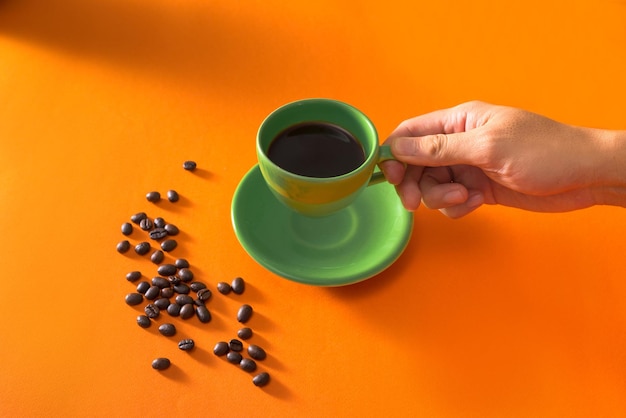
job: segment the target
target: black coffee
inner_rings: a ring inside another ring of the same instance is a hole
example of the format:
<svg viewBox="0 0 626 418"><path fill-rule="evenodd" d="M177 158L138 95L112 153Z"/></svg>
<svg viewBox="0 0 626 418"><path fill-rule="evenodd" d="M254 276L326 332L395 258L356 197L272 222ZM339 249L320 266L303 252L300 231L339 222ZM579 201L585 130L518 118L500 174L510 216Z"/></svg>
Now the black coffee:
<svg viewBox="0 0 626 418"><path fill-rule="evenodd" d="M351 172L360 166L365 160L365 154L361 145L354 136L344 129L332 124L313 122L295 125L279 133L270 145L267 153L270 160L283 169L296 174L309 177L335 177Z"/></svg>

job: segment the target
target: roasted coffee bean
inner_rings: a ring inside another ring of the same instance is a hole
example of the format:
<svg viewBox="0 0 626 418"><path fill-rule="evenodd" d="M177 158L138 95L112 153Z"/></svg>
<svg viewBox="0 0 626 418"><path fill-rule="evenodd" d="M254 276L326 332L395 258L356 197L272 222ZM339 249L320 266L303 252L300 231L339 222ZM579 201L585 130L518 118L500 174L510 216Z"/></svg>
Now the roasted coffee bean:
<svg viewBox="0 0 626 418"><path fill-rule="evenodd" d="M128 273L127 272L126 279L130 282L135 282L141 278L142 276L141 272L137 271L132 271Z"/></svg>
<svg viewBox="0 0 626 418"><path fill-rule="evenodd" d="M183 162L183 168L188 171L192 171L196 169L197 165L195 161L190 160Z"/></svg>
<svg viewBox="0 0 626 418"><path fill-rule="evenodd" d="M154 240L158 240L164 238L168 235L167 231L163 228L161 228L157 227L149 232L149 237Z"/></svg>
<svg viewBox="0 0 626 418"><path fill-rule="evenodd" d="M181 306L175 303L171 303L167 308L167 311L170 316L174 317L178 317L180 314Z"/></svg>
<svg viewBox="0 0 626 418"><path fill-rule="evenodd" d="M147 242L139 242L135 247L135 252L140 255L144 255L148 253L150 251L151 247L149 243Z"/></svg>
<svg viewBox="0 0 626 418"><path fill-rule="evenodd" d="M189 282L193 280L194 276L193 272L188 268L183 268L179 270L177 274L180 279L184 282Z"/></svg>
<svg viewBox="0 0 626 418"><path fill-rule="evenodd" d="M262 372L253 377L252 381L254 385L260 387L264 386L268 384L270 379L270 375L266 372Z"/></svg>
<svg viewBox="0 0 626 418"><path fill-rule="evenodd" d="M246 340L252 337L253 333L251 328L247 327L246 327L239 329L237 333L238 337L244 340Z"/></svg>
<svg viewBox="0 0 626 418"><path fill-rule="evenodd" d="M157 191L151 191L146 194L146 199L150 202L156 203L157 202L161 199L161 196L159 192Z"/></svg>
<svg viewBox="0 0 626 418"><path fill-rule="evenodd" d="M165 287L167 288L162 288L160 293L161 297L168 298L169 298L173 297L175 293L173 289L170 287Z"/></svg>
<svg viewBox="0 0 626 418"><path fill-rule="evenodd" d="M137 292L144 294L148 291L151 286L149 282L145 281L141 281L137 286Z"/></svg>
<svg viewBox="0 0 626 418"><path fill-rule="evenodd" d="M195 299L194 300L194 305L199 306L204 306L206 305L205 302L197 298Z"/></svg>
<svg viewBox="0 0 626 418"><path fill-rule="evenodd" d="M176 226L172 224L166 224L164 227L164 228L170 236L174 236L179 234L179 228Z"/></svg>
<svg viewBox="0 0 626 418"><path fill-rule="evenodd" d="M174 264L175 264L176 267L180 269L185 268L189 268L190 266L189 262L185 259L176 259Z"/></svg>
<svg viewBox="0 0 626 418"><path fill-rule="evenodd" d="M146 315L147 316L153 319L159 317L160 313L160 309L155 305L153 304L149 304L145 306L144 311Z"/></svg>
<svg viewBox="0 0 626 418"><path fill-rule="evenodd" d="M243 350L243 343L239 340L235 339L231 339L229 343L229 349L233 351L239 352Z"/></svg>
<svg viewBox="0 0 626 418"><path fill-rule="evenodd" d="M117 244L116 249L119 253L126 253L130 248L130 243L128 240L124 240L122 241L121 241Z"/></svg>
<svg viewBox="0 0 626 418"><path fill-rule="evenodd" d="M247 351L250 357L256 360L263 360L267 357L265 350L257 345L251 344L247 347Z"/></svg>
<svg viewBox="0 0 626 418"><path fill-rule="evenodd" d="M157 358L153 360L152 364L152 368L156 370L164 370L170 367L171 363L169 359L167 358Z"/></svg>
<svg viewBox="0 0 626 418"><path fill-rule="evenodd" d="M126 295L125 300L126 303L131 306L134 306L139 304L142 303L143 299L144 298L142 294L138 293L130 293Z"/></svg>
<svg viewBox="0 0 626 418"><path fill-rule="evenodd" d="M160 291L161 289L157 286L152 285L145 293L145 298L149 300L154 300L160 295Z"/></svg>
<svg viewBox="0 0 626 418"><path fill-rule="evenodd" d="M153 286L156 286L162 289L170 287L170 283L165 277L154 276L151 281Z"/></svg>
<svg viewBox="0 0 626 418"><path fill-rule="evenodd" d="M131 223L127 222L122 224L121 229L122 234L127 236L132 234L133 230L133 227Z"/></svg>
<svg viewBox="0 0 626 418"><path fill-rule="evenodd" d="M206 289L207 286L204 283L200 282L193 282L189 284L191 291L197 292L203 289Z"/></svg>
<svg viewBox="0 0 626 418"><path fill-rule="evenodd" d="M140 224L140 228L144 231L148 231L152 229L153 227L153 222L148 218L144 218L146 219L141 220Z"/></svg>
<svg viewBox="0 0 626 418"><path fill-rule="evenodd" d="M239 364L243 358L243 357L239 352L229 351L226 356L227 359L230 363L235 364Z"/></svg>
<svg viewBox="0 0 626 418"><path fill-rule="evenodd" d="M161 334L165 336L174 336L176 333L176 328L173 324L169 323L165 323L160 325L158 329Z"/></svg>
<svg viewBox="0 0 626 418"><path fill-rule="evenodd" d="M237 318L238 322L242 323L246 323L250 318L252 316L253 310L251 306L247 304L243 304L239 309L237 314Z"/></svg>
<svg viewBox="0 0 626 418"><path fill-rule="evenodd" d="M188 351L193 349L195 347L195 343L193 339L182 339L178 344L179 349L184 351Z"/></svg>
<svg viewBox="0 0 626 418"><path fill-rule="evenodd" d="M165 222L164 218L160 217L156 217L153 222L156 229L157 228L162 228L165 226L166 222Z"/></svg>
<svg viewBox="0 0 626 418"><path fill-rule="evenodd" d="M192 297L186 294L179 294L175 299L176 303L181 306L188 304L193 304L194 302Z"/></svg>
<svg viewBox="0 0 626 418"><path fill-rule="evenodd" d="M234 293L239 295L244 293L245 287L245 283L242 277L237 277L232 281L231 286L232 290Z"/></svg>
<svg viewBox="0 0 626 418"><path fill-rule="evenodd" d="M205 288L198 291L197 294L198 299L199 299L204 302L208 301L211 297L212 296L212 292L208 289Z"/></svg>
<svg viewBox="0 0 626 418"><path fill-rule="evenodd" d="M177 241L172 239L170 239L163 241L161 244L161 249L166 252L170 252L171 251L177 247Z"/></svg>
<svg viewBox="0 0 626 418"><path fill-rule="evenodd" d="M225 282L220 282L217 284L217 288L220 293L226 295L230 293L232 289L231 285Z"/></svg>
<svg viewBox="0 0 626 418"><path fill-rule="evenodd" d="M164 253L160 250L155 250L152 254L150 258L151 260L154 264L160 264L164 259Z"/></svg>
<svg viewBox="0 0 626 418"><path fill-rule="evenodd" d="M139 225L141 221L142 220L146 218L147 218L147 214L144 212L139 212L131 216L131 221L136 224Z"/></svg>
<svg viewBox="0 0 626 418"><path fill-rule="evenodd" d="M172 286L175 286L181 283L181 281L179 277L175 276L168 276L168 280Z"/></svg>
<svg viewBox="0 0 626 418"><path fill-rule="evenodd" d="M171 303L169 299L165 298L159 298L154 301L155 306L156 306L161 310L165 310L168 308Z"/></svg>
<svg viewBox="0 0 626 418"><path fill-rule="evenodd" d="M180 313L180 317L183 319L188 319L194 316L195 312L195 309L193 303L191 304L186 304L181 307Z"/></svg>
<svg viewBox="0 0 626 418"><path fill-rule="evenodd" d="M163 264L158 267L157 271L159 275L164 276L170 276L175 275L178 269L177 269L175 265L171 264Z"/></svg>
<svg viewBox="0 0 626 418"><path fill-rule="evenodd" d="M229 346L227 342L221 341L215 345L213 350L214 354L218 356L222 356L228 353L229 351Z"/></svg>
<svg viewBox="0 0 626 418"><path fill-rule="evenodd" d="M206 306L202 305L203 306L197 306L196 311L196 316L198 317L199 321L203 323L207 323L211 321L212 317L210 313L210 312Z"/></svg>
<svg viewBox="0 0 626 418"><path fill-rule="evenodd" d="M179 194L174 190L169 190L167 193L167 197L170 202L177 202L179 199Z"/></svg>
<svg viewBox="0 0 626 418"><path fill-rule="evenodd" d="M242 359L239 364L241 369L247 372L253 372L257 369L257 365L255 361L251 359L246 358L242 358Z"/></svg>
<svg viewBox="0 0 626 418"><path fill-rule="evenodd" d="M191 291L190 290L189 286L184 283L178 283L180 284L174 285L174 290L176 293L183 294L187 294Z"/></svg>
<svg viewBox="0 0 626 418"><path fill-rule="evenodd" d="M145 328L147 328L151 326L152 322L148 316L144 315L138 315L137 318L137 323L140 327Z"/></svg>

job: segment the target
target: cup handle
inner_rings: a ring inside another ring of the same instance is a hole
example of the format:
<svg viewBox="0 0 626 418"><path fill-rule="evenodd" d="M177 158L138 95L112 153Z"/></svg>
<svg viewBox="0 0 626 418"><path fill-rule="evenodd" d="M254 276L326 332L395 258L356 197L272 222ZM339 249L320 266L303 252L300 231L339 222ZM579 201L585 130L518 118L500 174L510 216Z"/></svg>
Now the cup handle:
<svg viewBox="0 0 626 418"><path fill-rule="evenodd" d="M380 145L378 155L378 160L377 164L389 160L395 160L395 158L391 152L391 149L389 145ZM382 171L375 171L372 175L368 184L368 186L378 184L386 180L384 175Z"/></svg>

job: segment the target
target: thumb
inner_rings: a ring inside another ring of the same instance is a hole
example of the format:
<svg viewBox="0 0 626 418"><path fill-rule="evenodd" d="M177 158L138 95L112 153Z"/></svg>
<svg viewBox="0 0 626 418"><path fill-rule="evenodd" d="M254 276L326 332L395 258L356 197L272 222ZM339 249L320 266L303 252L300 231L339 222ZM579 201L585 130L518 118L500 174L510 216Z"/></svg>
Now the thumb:
<svg viewBox="0 0 626 418"><path fill-rule="evenodd" d="M433 167L462 164L477 165L477 153L480 148L479 143L480 139L476 133L477 129L469 131L457 133L428 135L417 137L398 137L390 139L392 154L400 161L408 164L420 166L429 166Z"/></svg>

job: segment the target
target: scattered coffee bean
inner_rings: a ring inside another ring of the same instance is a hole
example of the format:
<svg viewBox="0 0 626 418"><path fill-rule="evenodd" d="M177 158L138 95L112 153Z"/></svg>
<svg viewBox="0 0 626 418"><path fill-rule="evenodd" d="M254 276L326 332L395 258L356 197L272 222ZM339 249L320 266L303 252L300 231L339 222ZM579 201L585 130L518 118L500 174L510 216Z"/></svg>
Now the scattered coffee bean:
<svg viewBox="0 0 626 418"><path fill-rule="evenodd" d="M253 310L251 306L247 304L243 304L239 309L237 314L237 318L238 322L242 323L246 323L250 318L252 316Z"/></svg>
<svg viewBox="0 0 626 418"><path fill-rule="evenodd" d="M239 295L244 293L245 287L245 283L242 277L237 277L232 281L231 286L232 290L234 293Z"/></svg>
<svg viewBox="0 0 626 418"><path fill-rule="evenodd" d="M170 276L175 275L178 269L177 269L175 265L171 264L163 264L158 267L157 271L159 275L164 276Z"/></svg>
<svg viewBox="0 0 626 418"><path fill-rule="evenodd" d="M212 292L208 289L204 288L206 289L201 289L197 292L197 296L202 302L206 302L207 301L211 298L212 294Z"/></svg>
<svg viewBox="0 0 626 418"><path fill-rule="evenodd" d="M139 242L135 247L135 252L140 255L144 255L148 253L150 251L151 247L149 243L147 242Z"/></svg>
<svg viewBox="0 0 626 418"><path fill-rule="evenodd" d="M186 294L178 294L180 295L176 296L175 300L178 305L183 306L187 304L193 304L194 302L192 297Z"/></svg>
<svg viewBox="0 0 626 418"><path fill-rule="evenodd" d="M194 305L199 306L204 306L206 305L205 302L197 298L195 299L194 300Z"/></svg>
<svg viewBox="0 0 626 418"><path fill-rule="evenodd" d="M180 234L178 233L180 232L178 227L172 224L166 224L164 227L164 228L168 234L168 235L173 236Z"/></svg>
<svg viewBox="0 0 626 418"><path fill-rule="evenodd" d="M239 340L235 339L231 339L229 343L229 349L233 351L239 352L243 350L243 343Z"/></svg>
<svg viewBox="0 0 626 418"><path fill-rule="evenodd" d="M203 289L206 289L206 285L204 283L200 282L193 282L189 284L191 291L197 292Z"/></svg>
<svg viewBox="0 0 626 418"><path fill-rule="evenodd" d="M150 202L156 203L157 202L161 199L161 196L159 192L157 191L152 191L146 194L146 199Z"/></svg>
<svg viewBox="0 0 626 418"><path fill-rule="evenodd" d="M226 357L229 362L233 364L239 364L243 358L243 356L238 352L231 351L227 353Z"/></svg>
<svg viewBox="0 0 626 418"><path fill-rule="evenodd" d="M183 168L188 171L193 171L196 169L197 165L195 161L188 160L183 163Z"/></svg>
<svg viewBox="0 0 626 418"><path fill-rule="evenodd" d="M242 359L239 364L241 369L247 372L253 372L257 369L257 365L255 361L251 359L246 358L242 358Z"/></svg>
<svg viewBox="0 0 626 418"><path fill-rule="evenodd" d="M195 343L193 339L182 339L178 344L179 349L185 351L189 351L193 349L195 345Z"/></svg>
<svg viewBox="0 0 626 418"><path fill-rule="evenodd" d="M169 190L167 193L167 197L170 202L177 202L179 199L179 194L174 190Z"/></svg>
<svg viewBox="0 0 626 418"><path fill-rule="evenodd" d="M160 250L155 250L152 254L150 258L151 260L154 264L160 264L164 259L164 253Z"/></svg>
<svg viewBox="0 0 626 418"><path fill-rule="evenodd" d="M130 293L126 295L125 300L125 301L128 305L133 306L140 304L143 300L143 295L139 293Z"/></svg>
<svg viewBox="0 0 626 418"><path fill-rule="evenodd" d="M174 285L174 290L176 293L183 294L187 294L191 291L190 290L189 286L184 283L178 283L180 284Z"/></svg>
<svg viewBox="0 0 626 418"><path fill-rule="evenodd" d="M170 252L171 251L177 247L177 243L176 240L170 239L166 240L161 243L161 249L166 252Z"/></svg>
<svg viewBox="0 0 626 418"><path fill-rule="evenodd" d="M126 279L130 282L135 282L141 278L142 276L141 272L137 271L132 271L128 273L127 272Z"/></svg>
<svg viewBox="0 0 626 418"><path fill-rule="evenodd" d="M157 286L152 285L145 293L145 298L149 300L154 300L160 295L160 291L161 289Z"/></svg>
<svg viewBox="0 0 626 418"><path fill-rule="evenodd" d="M201 305L196 307L196 315L201 323L208 323L211 321L212 317L207 307L203 305Z"/></svg>
<svg viewBox="0 0 626 418"><path fill-rule="evenodd" d="M163 228L161 227L157 227L149 232L149 237L154 240L158 240L164 238L168 235L167 231Z"/></svg>
<svg viewBox="0 0 626 418"><path fill-rule="evenodd" d="M160 293L161 297L165 298L169 298L168 299L174 296L175 292L174 291L171 287L165 287L167 288L162 288Z"/></svg>
<svg viewBox="0 0 626 418"><path fill-rule="evenodd" d="M165 222L164 218L160 217L156 217L153 222L156 229L157 228L162 228L165 226L166 222Z"/></svg>
<svg viewBox="0 0 626 418"><path fill-rule="evenodd" d="M167 308L167 311L170 316L174 317L178 317L180 314L181 306L175 303L171 303Z"/></svg>
<svg viewBox="0 0 626 418"><path fill-rule="evenodd" d="M262 372L253 377L252 381L254 385L260 387L264 386L268 384L270 379L270 375L266 372Z"/></svg>
<svg viewBox="0 0 626 418"><path fill-rule="evenodd" d="M228 353L229 351L229 346L227 342L221 341L215 345L215 346L213 350L214 354L218 356L222 356Z"/></svg>
<svg viewBox="0 0 626 418"><path fill-rule="evenodd" d="M144 218L140 223L140 228L144 231L148 231L152 229L153 225L152 221L148 218Z"/></svg>
<svg viewBox="0 0 626 418"><path fill-rule="evenodd" d="M169 299L165 298L159 298L154 301L155 306L156 306L161 310L166 310L169 306L171 304Z"/></svg>
<svg viewBox="0 0 626 418"><path fill-rule="evenodd" d="M184 282L189 282L193 280L194 276L193 272L188 268L183 268L179 270L177 274L180 279Z"/></svg>
<svg viewBox="0 0 626 418"><path fill-rule="evenodd" d="M250 344L247 349L247 351L250 357L256 360L263 360L267 357L265 350L259 346L258 345Z"/></svg>
<svg viewBox="0 0 626 418"><path fill-rule="evenodd" d="M145 328L147 328L151 326L152 322L148 316L144 315L138 315L137 318L137 323L140 327Z"/></svg>
<svg viewBox="0 0 626 418"><path fill-rule="evenodd" d="M176 328L173 324L169 323L165 323L160 325L158 329L161 334L165 336L174 336L176 333Z"/></svg>
<svg viewBox="0 0 626 418"><path fill-rule="evenodd" d="M220 293L226 295L230 293L232 289L231 285L225 282L220 282L217 284L217 288Z"/></svg>
<svg viewBox="0 0 626 418"><path fill-rule="evenodd" d="M193 303L190 304L186 304L181 307L180 313L180 317L183 319L188 319L195 315L195 309Z"/></svg>
<svg viewBox="0 0 626 418"><path fill-rule="evenodd" d="M170 283L166 278L158 276L154 276L151 281L153 286L156 286L162 289L170 287Z"/></svg>
<svg viewBox="0 0 626 418"><path fill-rule="evenodd" d="M122 224L121 229L122 234L127 236L132 234L133 230L133 227L131 223L125 222L127 223Z"/></svg>
<svg viewBox="0 0 626 418"><path fill-rule="evenodd" d="M139 225L141 221L147 217L147 214L144 212L139 212L131 216L131 221L136 224Z"/></svg>
<svg viewBox="0 0 626 418"><path fill-rule="evenodd" d="M153 360L152 364L152 368L156 370L164 370L170 367L171 363L169 359L167 358L157 358Z"/></svg>
<svg viewBox="0 0 626 418"><path fill-rule="evenodd" d="M244 340L246 340L252 337L253 333L251 328L247 327L246 327L239 329L237 333L238 337Z"/></svg>
<svg viewBox="0 0 626 418"><path fill-rule="evenodd" d="M126 253L130 248L130 242L127 240L123 240L118 243L116 249L119 253Z"/></svg>
<svg viewBox="0 0 626 418"><path fill-rule="evenodd" d="M148 291L151 286L149 282L145 281L141 281L137 286L137 292L144 294Z"/></svg>
<svg viewBox="0 0 626 418"><path fill-rule="evenodd" d="M152 319L159 317L160 313L160 309L155 305L153 304L149 304L145 306L144 311L146 315L147 316Z"/></svg>
<svg viewBox="0 0 626 418"><path fill-rule="evenodd" d="M172 286L175 286L181 283L181 281L179 277L175 276L168 276L168 280Z"/></svg>
<svg viewBox="0 0 626 418"><path fill-rule="evenodd" d="M175 264L176 267L180 269L185 268L189 268L190 266L189 262L185 259L176 259L174 264Z"/></svg>

